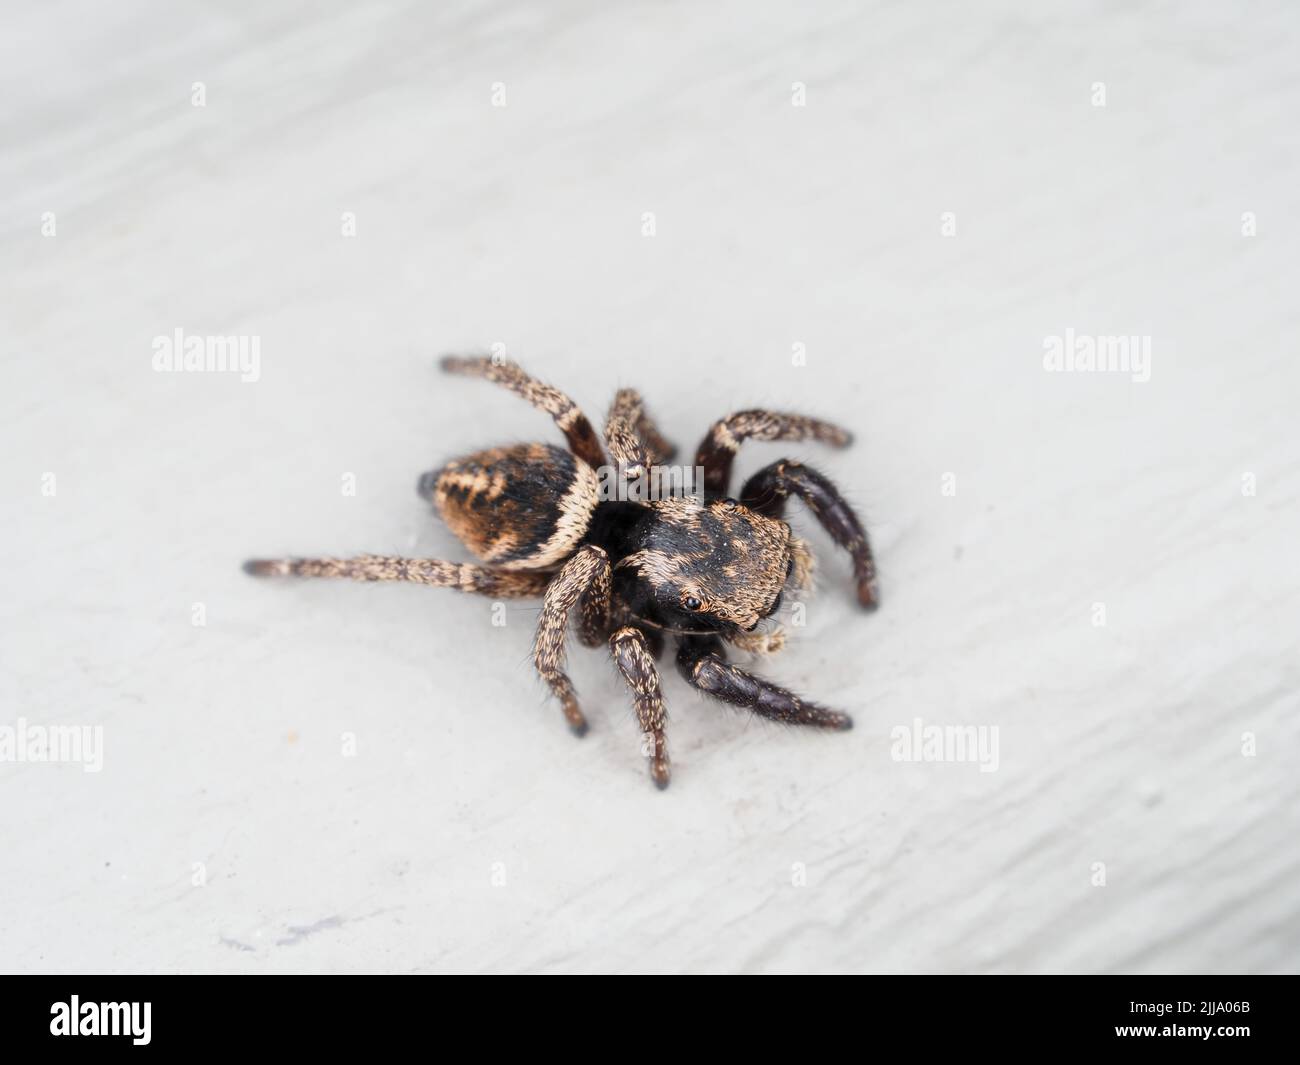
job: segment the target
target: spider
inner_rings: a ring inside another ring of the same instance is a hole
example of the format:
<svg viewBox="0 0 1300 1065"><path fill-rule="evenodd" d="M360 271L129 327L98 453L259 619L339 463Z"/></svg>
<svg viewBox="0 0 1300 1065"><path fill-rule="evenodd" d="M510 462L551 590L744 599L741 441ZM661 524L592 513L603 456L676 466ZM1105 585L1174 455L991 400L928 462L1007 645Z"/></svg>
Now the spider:
<svg viewBox="0 0 1300 1065"><path fill-rule="evenodd" d="M670 782L670 764L665 734L666 713L657 664L667 635L676 639L676 665L687 682L708 695L775 721L843 731L853 727L849 715L816 704L728 663L726 644L754 653L772 653L784 643L784 631L758 632L759 622L777 613L785 587L810 587L814 557L782 517L788 497L797 496L852 559L857 601L868 610L878 606L876 570L866 533L852 509L826 477L800 463L783 458L746 480L737 499L727 497L733 461L743 440L817 441L838 448L850 444L850 433L824 421L765 410L744 410L713 423L697 450L696 467L703 470L702 492L656 499L602 498L600 472L634 481L673 458L676 450L662 438L637 391L619 390L608 414L603 443L615 465L611 467L591 424L570 398L497 357L448 357L441 360L443 370L501 384L553 418L566 437L568 450L542 443L496 447L458 459L420 477L417 489L482 565L437 560L366 555L352 558L249 560L244 567L248 574L414 582L499 598L544 598L532 651L536 669L559 702L571 730L581 737L589 727L564 666L567 631L573 623L584 646L607 645L633 699L652 779L661 790Z"/></svg>

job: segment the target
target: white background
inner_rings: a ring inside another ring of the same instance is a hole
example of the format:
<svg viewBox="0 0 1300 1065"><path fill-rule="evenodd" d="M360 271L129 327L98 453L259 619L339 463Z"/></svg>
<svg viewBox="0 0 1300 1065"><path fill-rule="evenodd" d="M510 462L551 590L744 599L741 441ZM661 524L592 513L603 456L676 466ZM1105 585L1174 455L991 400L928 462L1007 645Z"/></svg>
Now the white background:
<svg viewBox="0 0 1300 1065"><path fill-rule="evenodd" d="M103 726L104 766L0 764L0 966L17 971L1294 971L1300 958L1298 626L1297 210L1300 206L1300 18L1293 4L845 4L611 5L80 3L7 10L0 73L2 722ZM413 492L417 475L454 455L504 441L560 438L545 417L489 384L440 377L435 356L497 343L599 418L617 386L641 387L667 433L689 451L716 416L763 403L834 419L858 434L850 452L750 444L741 476L787 452L820 465L862 510L878 550L885 605L872 617L851 605L847 564L804 511L793 515L822 557L821 588L785 654L751 667L856 716L852 734L800 734L703 701L664 663L675 780L662 795L648 781L627 696L604 655L575 647L571 668L593 730L575 741L527 661L536 604L514 602L494 629L490 601L422 587L252 581L238 569L245 556L373 552L466 558ZM175 330L260 337L261 378L152 372L152 339ZM893 761L890 729L915 721L999 728L1000 768ZM1044 339L1066 333L1151 337L1151 378L1043 371Z"/></svg>

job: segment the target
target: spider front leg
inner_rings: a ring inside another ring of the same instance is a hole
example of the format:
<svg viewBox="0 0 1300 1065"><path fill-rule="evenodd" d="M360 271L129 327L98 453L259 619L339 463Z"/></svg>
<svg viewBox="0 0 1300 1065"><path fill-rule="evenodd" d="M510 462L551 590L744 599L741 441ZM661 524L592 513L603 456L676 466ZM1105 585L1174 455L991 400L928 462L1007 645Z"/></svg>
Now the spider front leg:
<svg viewBox="0 0 1300 1065"><path fill-rule="evenodd" d="M632 626L624 626L610 637L610 648L617 666L633 694L635 710L646 745L652 779L660 790L668 786L670 778L670 766L664 730L666 714L654 652L644 632Z"/></svg>
<svg viewBox="0 0 1300 1065"><path fill-rule="evenodd" d="M704 468L704 490L709 497L725 496L728 490L733 462L741 444L748 439L764 441L802 441L811 439L836 447L847 447L853 438L849 432L835 425L804 416L761 410L749 410L733 414L715 423L699 446L695 464Z"/></svg>
<svg viewBox="0 0 1300 1065"><path fill-rule="evenodd" d="M805 700L787 690L727 663L722 642L715 636L689 636L680 640L677 662L680 673L693 687L722 701L748 709L761 716L780 722L842 731L852 728L852 720L848 715Z"/></svg>
<svg viewBox="0 0 1300 1065"><path fill-rule="evenodd" d="M608 596L610 566L607 553L600 547L588 544L572 556L553 578L547 588L534 642L533 656L536 668L553 693L560 701L571 730L578 736L584 735L589 726L579 707L572 683L564 670L566 636L572 612L586 593L603 588Z"/></svg>
<svg viewBox="0 0 1300 1065"><path fill-rule="evenodd" d="M852 560L858 600L866 609L874 609L880 604L875 563L868 538L857 516L832 483L818 472L797 462L781 460L757 472L744 484L740 501L749 508L768 517L782 518L787 498L793 493L802 500L839 546L847 550Z"/></svg>

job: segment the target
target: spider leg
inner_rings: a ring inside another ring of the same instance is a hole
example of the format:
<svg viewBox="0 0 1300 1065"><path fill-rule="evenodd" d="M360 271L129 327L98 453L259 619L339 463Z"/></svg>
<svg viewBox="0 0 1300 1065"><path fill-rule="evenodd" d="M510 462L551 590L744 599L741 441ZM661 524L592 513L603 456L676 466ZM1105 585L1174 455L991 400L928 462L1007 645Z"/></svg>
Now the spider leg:
<svg viewBox="0 0 1300 1065"><path fill-rule="evenodd" d="M836 543L848 551L852 559L858 599L863 608L873 609L880 603L875 564L867 535L854 511L831 482L818 472L798 462L781 460L755 473L745 484L741 493L741 502L757 512L776 519L782 517L787 499L792 493L802 500Z"/></svg>
<svg viewBox="0 0 1300 1065"><path fill-rule="evenodd" d="M594 469L605 465L605 459L599 441L589 420L567 395L527 374L513 362L497 360L490 356L474 357L445 356L439 364L445 372L478 377L502 385L523 398L535 407L551 415L557 425L565 434L570 450Z"/></svg>
<svg viewBox="0 0 1300 1065"><path fill-rule="evenodd" d="M591 648L601 646L607 639L612 628L611 611L611 570L608 565L598 569L590 585L580 596L577 607L579 640L585 646Z"/></svg>
<svg viewBox="0 0 1300 1065"><path fill-rule="evenodd" d="M666 714L655 656L644 632L632 626L624 626L610 636L610 648L615 662L633 694L635 710L644 740L644 752L649 759L652 779L661 790L667 787L670 779L670 766L664 730Z"/></svg>
<svg viewBox="0 0 1300 1065"><path fill-rule="evenodd" d="M805 700L787 690L727 663L723 643L715 636L689 636L679 640L677 663L679 671L691 686L722 701L748 709L759 715L782 723L804 725L833 730L849 730L853 721L848 715Z"/></svg>
<svg viewBox="0 0 1300 1065"><path fill-rule="evenodd" d="M563 669L567 631L571 615L584 593L603 584L608 588L609 564L607 553L597 546L587 545L574 554L554 576L547 588L534 640L533 657L536 668L555 696L561 701L562 709L572 731L581 737L587 730L587 722L579 707L573 685Z"/></svg>
<svg viewBox="0 0 1300 1065"><path fill-rule="evenodd" d="M488 567L433 559L417 559L385 556L365 555L351 558L294 558L267 560L247 560L242 568L250 575L343 578L367 581L405 581L501 598L530 598L542 596L552 575L547 573L497 570Z"/></svg>
<svg viewBox="0 0 1300 1065"><path fill-rule="evenodd" d="M622 389L616 395L608 414L605 426L605 442L613 461L624 468L626 479L633 480L640 476L651 466L671 460L676 454L676 447L664 439L645 409L643 399L636 390Z"/></svg>
<svg viewBox="0 0 1300 1065"><path fill-rule="evenodd" d="M815 440L837 448L848 446L852 439L850 432L830 423L798 415L761 410L749 410L735 413L714 423L697 450L696 465L704 467L704 486L706 494L711 497L725 496L728 489L733 461L740 446L747 439L766 441L794 441Z"/></svg>

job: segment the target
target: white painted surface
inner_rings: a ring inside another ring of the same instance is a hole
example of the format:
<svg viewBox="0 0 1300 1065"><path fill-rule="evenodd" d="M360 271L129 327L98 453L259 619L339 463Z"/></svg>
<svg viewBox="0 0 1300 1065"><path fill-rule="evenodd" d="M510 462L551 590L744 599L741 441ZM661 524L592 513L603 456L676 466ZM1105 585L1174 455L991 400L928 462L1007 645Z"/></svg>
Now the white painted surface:
<svg viewBox="0 0 1300 1065"><path fill-rule="evenodd" d="M0 764L0 965L18 971L610 970L1295 971L1300 953L1297 754L1298 506L1296 219L1300 207L1299 28L1295 5L995 5L979 16L960 5L551 5L554 10L390 3L282 6L77 3L9 11L0 73L2 342L3 723L102 725L104 767ZM726 410L765 403L825 415L858 432L850 453L752 445L742 475L788 450L820 464L866 514L881 559L885 607L867 618L849 604L846 563L802 515L823 562L821 591L787 652L759 670L857 716L850 735L799 735L708 705L669 675L674 785L659 795L647 779L627 698L603 656L576 648L572 668L594 729L575 742L528 668L533 604L511 604L504 629L490 626L490 602L416 587L253 582L238 570L247 555L375 551L463 557L412 491L417 474L455 453L502 441L558 438L545 419L487 384L440 378L433 356L497 342L599 416L618 385L641 386L669 434L688 447ZM260 380L151 371L152 340L175 330L261 337ZM889 730L915 720L999 728L999 768L894 762ZM1150 336L1151 379L1043 371L1044 338L1066 332Z"/></svg>

